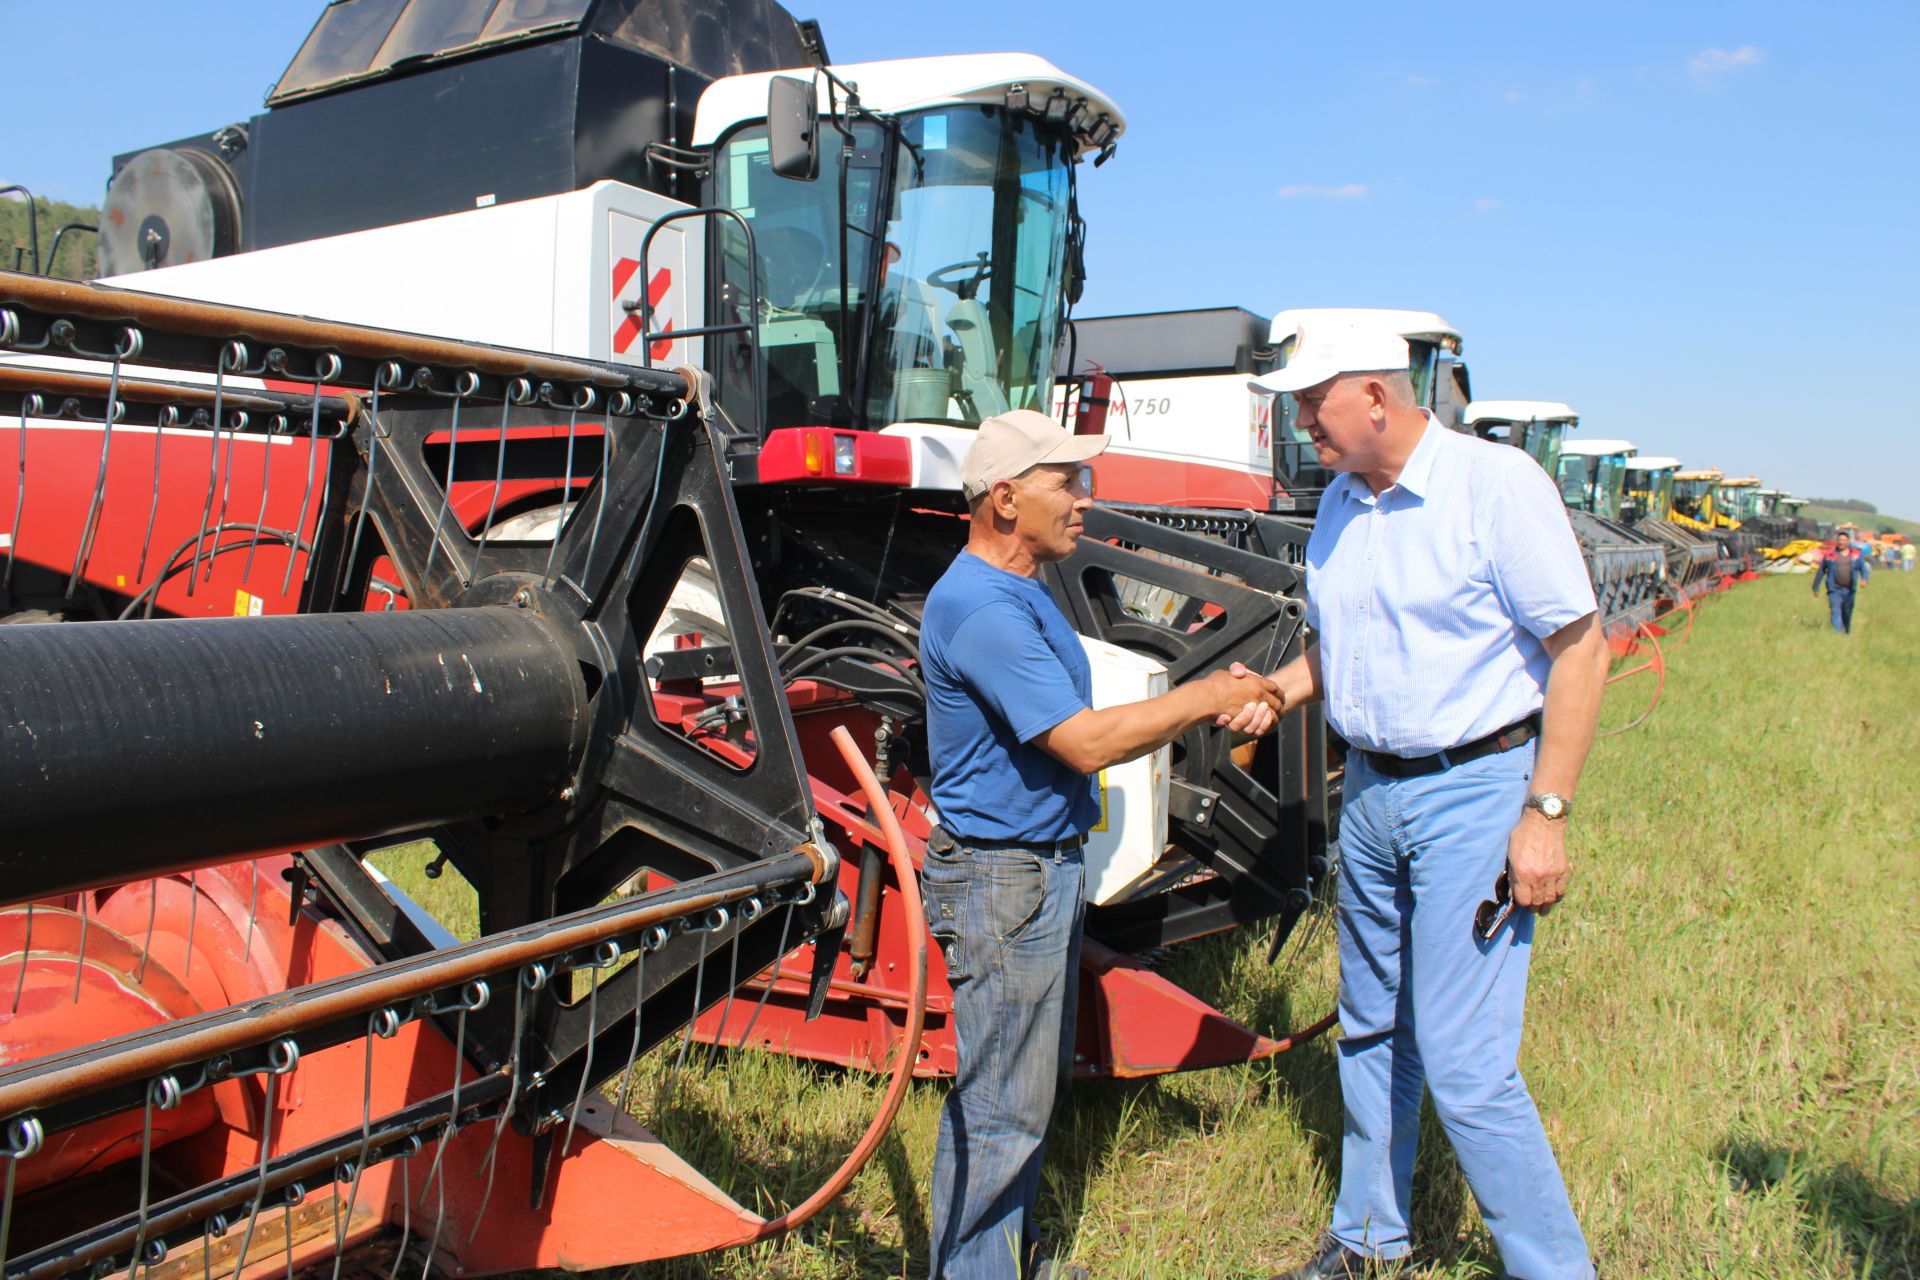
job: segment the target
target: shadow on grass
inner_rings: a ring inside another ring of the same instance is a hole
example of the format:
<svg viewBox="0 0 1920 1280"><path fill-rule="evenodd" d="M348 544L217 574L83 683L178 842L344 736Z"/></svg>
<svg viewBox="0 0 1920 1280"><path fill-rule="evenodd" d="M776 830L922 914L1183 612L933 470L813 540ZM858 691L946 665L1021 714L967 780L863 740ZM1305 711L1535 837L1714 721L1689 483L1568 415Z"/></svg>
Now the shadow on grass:
<svg viewBox="0 0 1920 1280"><path fill-rule="evenodd" d="M1920 1275L1920 1201L1899 1201L1883 1194L1866 1174L1848 1164L1825 1164L1805 1152L1761 1141L1750 1135L1734 1135L1715 1152L1724 1165L1731 1188L1741 1195L1762 1196L1786 1187L1802 1208L1799 1231L1812 1252L1829 1240L1845 1253L1849 1273L1870 1280L1913 1280Z"/></svg>
<svg viewBox="0 0 1920 1280"><path fill-rule="evenodd" d="M811 1131L781 1133L777 1120L744 1118L740 1103L708 1098L694 1088L680 1087L660 1113L646 1123L684 1159L748 1208L769 1216L798 1204L837 1169L861 1137L872 1112L849 1113ZM904 1274L911 1276L925 1273L929 1232L925 1188L918 1184L901 1136L895 1131L885 1134L868 1166L885 1176L895 1207L894 1215L881 1218L844 1193L801 1228L805 1236L827 1248L837 1262L851 1262L860 1280L884 1280ZM638 1280L695 1280L699 1277L742 1274L740 1254L732 1251L678 1258L600 1273ZM815 1275L817 1266L804 1255L786 1253L776 1242L761 1274L772 1277ZM845 1077L841 1068L797 1060L798 1068L828 1085ZM885 1086L885 1078L874 1075L872 1101L877 1106ZM723 1070L730 1054L722 1053L717 1070ZM751 1135L763 1123L758 1142Z"/></svg>
<svg viewBox="0 0 1920 1280"><path fill-rule="evenodd" d="M1451 1277L1501 1274L1497 1254L1473 1207L1471 1195L1429 1098L1423 1103L1419 1152L1415 1169L1411 1231L1413 1250L1405 1275L1417 1275L1438 1267ZM1246 959L1248 943L1244 934L1234 934L1181 949L1167 975L1201 998L1234 1011L1254 1030L1280 1037L1310 1023L1330 993L1310 992L1301 984L1333 980L1304 966L1290 973L1264 967L1249 971ZM1338 1076L1337 1030L1261 1063L1260 1095L1263 1105L1282 1105L1295 1116L1327 1186L1338 1186L1345 1117ZM1301 1255L1319 1237L1295 1242ZM1330 933L1332 921L1321 924Z"/></svg>

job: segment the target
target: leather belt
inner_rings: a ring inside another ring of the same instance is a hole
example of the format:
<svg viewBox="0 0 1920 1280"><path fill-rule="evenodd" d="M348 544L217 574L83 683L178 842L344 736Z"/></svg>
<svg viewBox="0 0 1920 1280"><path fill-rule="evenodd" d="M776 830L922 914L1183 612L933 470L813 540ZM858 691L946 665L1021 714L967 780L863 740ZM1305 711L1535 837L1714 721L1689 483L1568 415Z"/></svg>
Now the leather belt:
<svg viewBox="0 0 1920 1280"><path fill-rule="evenodd" d="M1076 835L1053 841L1030 841L995 839L972 839L950 832L936 825L929 836L928 844L938 852L945 852L952 848L976 849L988 851L1003 850L1020 851L1049 856L1062 852L1078 851L1085 844L1084 836Z"/></svg>
<svg viewBox="0 0 1920 1280"><path fill-rule="evenodd" d="M1401 778L1431 775L1485 756L1509 751L1537 738L1540 732L1541 714L1537 712L1486 736L1447 750L1417 757L1403 757L1366 750L1362 752L1369 767L1385 776Z"/></svg>

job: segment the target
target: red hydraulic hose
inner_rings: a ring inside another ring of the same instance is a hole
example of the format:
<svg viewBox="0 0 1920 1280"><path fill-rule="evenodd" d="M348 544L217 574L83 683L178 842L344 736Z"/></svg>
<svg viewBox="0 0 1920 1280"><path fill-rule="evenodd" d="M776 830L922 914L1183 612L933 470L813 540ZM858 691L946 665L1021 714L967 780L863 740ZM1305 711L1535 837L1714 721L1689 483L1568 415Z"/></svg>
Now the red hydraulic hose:
<svg viewBox="0 0 1920 1280"><path fill-rule="evenodd" d="M861 1139L838 1168L810 1197L786 1213L763 1223L754 1238L759 1241L803 1224L843 1192L876 1150L900 1109L912 1079L923 1031L928 981L928 932L916 872L907 849L906 839L884 789L844 725L833 729L830 736L856 778L885 839L906 916L911 985L905 1033L883 1101Z"/></svg>

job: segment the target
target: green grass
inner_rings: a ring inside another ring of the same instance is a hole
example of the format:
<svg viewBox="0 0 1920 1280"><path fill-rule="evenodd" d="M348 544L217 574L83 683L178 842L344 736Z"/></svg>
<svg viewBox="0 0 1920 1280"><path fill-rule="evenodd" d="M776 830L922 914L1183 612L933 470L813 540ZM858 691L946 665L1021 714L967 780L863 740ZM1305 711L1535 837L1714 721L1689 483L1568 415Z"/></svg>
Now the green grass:
<svg viewBox="0 0 1920 1280"><path fill-rule="evenodd" d="M1920 539L1920 521L1881 514L1872 514L1810 504L1802 509L1800 514L1820 520L1850 523L1871 531L1877 531L1884 526L1889 526L1911 539Z"/></svg>
<svg viewBox="0 0 1920 1280"><path fill-rule="evenodd" d="M1573 897L1539 929L1523 1064L1605 1276L1749 1278L1920 1277L1920 935L1915 919L1920 807L1911 772L1920 752L1920 575L1883 574L1861 595L1853 637L1834 636L1800 578L1765 579L1707 604L1690 639L1673 649L1665 700L1645 727L1597 743L1572 833ZM1128 1084L1076 1086L1052 1135L1041 1206L1050 1235L1099 1278L1263 1277L1304 1257L1326 1220L1334 1191L1341 1116L1330 1043L1325 1038L1268 1063ZM742 1201L768 1212L804 1196L856 1139L880 1094L879 1080L759 1054L741 1054L710 1074L684 1074L668 1106L657 1109L658 1061L639 1084L635 1111ZM930 1156L943 1085L916 1085L890 1138L847 1196L802 1231L763 1247L630 1269L632 1280L925 1276ZM1334 965L1325 939L1287 976L1264 967L1265 936L1257 929L1182 949L1169 965L1175 979L1264 1031L1303 1024L1331 1007ZM1403 1275L1455 1280L1500 1274L1493 1249L1429 1110L1416 1182L1416 1261ZM1631 720L1651 690L1637 678L1610 693L1605 723Z"/></svg>

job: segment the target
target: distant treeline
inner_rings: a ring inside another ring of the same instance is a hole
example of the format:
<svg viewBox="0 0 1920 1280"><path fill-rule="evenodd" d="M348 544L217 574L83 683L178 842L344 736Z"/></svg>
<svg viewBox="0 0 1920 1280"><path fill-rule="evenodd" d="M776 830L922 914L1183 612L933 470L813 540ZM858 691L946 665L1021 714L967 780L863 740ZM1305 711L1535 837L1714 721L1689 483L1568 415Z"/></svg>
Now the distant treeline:
<svg viewBox="0 0 1920 1280"><path fill-rule="evenodd" d="M1810 500L1813 505L1829 508L1871 514L1879 514L1876 506L1864 500L1854 499L1814 498Z"/></svg>
<svg viewBox="0 0 1920 1280"><path fill-rule="evenodd" d="M60 240L57 261L48 262L61 228L74 224L93 229L99 222L99 209L37 198L38 243L42 273L81 281L97 276L97 236L93 231L69 230ZM0 197L0 267L10 270L34 271L32 230L26 200L16 192Z"/></svg>

